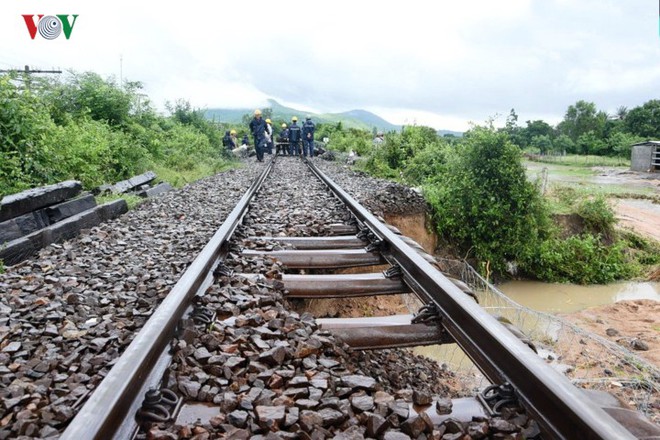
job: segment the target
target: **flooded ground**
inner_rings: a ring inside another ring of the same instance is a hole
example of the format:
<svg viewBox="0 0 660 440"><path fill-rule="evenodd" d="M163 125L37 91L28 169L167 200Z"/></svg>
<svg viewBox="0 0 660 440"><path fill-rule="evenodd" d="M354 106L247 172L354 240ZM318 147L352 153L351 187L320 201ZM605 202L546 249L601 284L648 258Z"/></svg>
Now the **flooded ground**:
<svg viewBox="0 0 660 440"><path fill-rule="evenodd" d="M534 310L552 313L570 313L579 311L587 308L609 304L624 300L648 299L660 301L660 282L623 282L604 285L589 285L589 286L569 284L547 283L535 281L512 281L497 286L501 291L518 303Z"/></svg>
<svg viewBox="0 0 660 440"><path fill-rule="evenodd" d="M593 186L601 192L610 193L631 193L650 196L657 195L660 190L660 173L644 173L630 171L628 167L576 166L546 163L527 161L523 161L530 179L542 178L546 172L549 184L558 183L573 183L586 186Z"/></svg>

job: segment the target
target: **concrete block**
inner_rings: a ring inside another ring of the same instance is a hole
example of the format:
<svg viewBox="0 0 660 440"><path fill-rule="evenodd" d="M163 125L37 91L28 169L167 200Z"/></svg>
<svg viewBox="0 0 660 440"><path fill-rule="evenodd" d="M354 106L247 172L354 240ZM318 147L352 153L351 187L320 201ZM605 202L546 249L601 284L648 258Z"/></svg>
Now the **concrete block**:
<svg viewBox="0 0 660 440"><path fill-rule="evenodd" d="M135 188L148 183L152 181L156 178L156 174L151 171L142 174L123 181L117 182L112 188L112 192L117 194L121 194L132 190Z"/></svg>
<svg viewBox="0 0 660 440"><path fill-rule="evenodd" d="M50 207L45 208L45 211L51 224L56 223L64 219L93 208L96 206L96 199L90 194L89 194L82 197L64 202Z"/></svg>
<svg viewBox="0 0 660 440"><path fill-rule="evenodd" d="M51 223L48 218L44 210L38 210L33 212L19 216L9 220L0 223L0 244L22 237L41 229L47 226Z"/></svg>
<svg viewBox="0 0 660 440"><path fill-rule="evenodd" d="M93 208L73 216L23 237L7 242L5 247L0 247L0 258L5 264L10 265L16 264L28 258L42 248L52 243L66 240L77 236L82 229L89 229L103 222L117 217L128 211L126 203L122 198Z"/></svg>
<svg viewBox="0 0 660 440"><path fill-rule="evenodd" d="M154 197L169 191L173 189L171 185L167 182L163 182L153 187L137 193L138 196L145 198Z"/></svg>
<svg viewBox="0 0 660 440"><path fill-rule="evenodd" d="M2 222L63 201L74 197L81 192L82 186L80 182L76 181L67 181L56 184L32 189L4 197L0 202L0 222Z"/></svg>

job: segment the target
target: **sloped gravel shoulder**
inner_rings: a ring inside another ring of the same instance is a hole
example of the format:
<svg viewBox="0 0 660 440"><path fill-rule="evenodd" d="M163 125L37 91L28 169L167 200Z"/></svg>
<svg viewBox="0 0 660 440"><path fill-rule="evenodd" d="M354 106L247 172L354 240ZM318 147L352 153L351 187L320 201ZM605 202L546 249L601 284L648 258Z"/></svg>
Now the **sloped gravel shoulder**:
<svg viewBox="0 0 660 440"><path fill-rule="evenodd" d="M353 170L347 165L336 162L315 159L314 164L356 199L360 203L376 215L382 216L387 215L426 213L428 206L421 194L415 190L406 186L388 180L373 178L362 172Z"/></svg>
<svg viewBox="0 0 660 440"><path fill-rule="evenodd" d="M82 233L78 238L45 248L34 258L7 269L0 279L0 439L21 437L45 438L58 435L102 378L191 262L221 224L264 165L251 163L240 169L228 171L199 181L146 202L122 217Z"/></svg>

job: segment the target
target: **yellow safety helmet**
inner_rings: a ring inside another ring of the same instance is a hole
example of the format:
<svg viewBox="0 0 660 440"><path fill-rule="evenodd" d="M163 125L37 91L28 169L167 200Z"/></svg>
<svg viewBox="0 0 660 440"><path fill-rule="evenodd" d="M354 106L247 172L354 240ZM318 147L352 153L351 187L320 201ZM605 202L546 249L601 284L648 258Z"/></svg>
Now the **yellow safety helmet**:
<svg viewBox="0 0 660 440"><path fill-rule="evenodd" d="M297 116L293 116L292 119L293 122L296 122L298 120Z"/></svg>
<svg viewBox="0 0 660 440"><path fill-rule="evenodd" d="M271 124L272 123L270 119L267 118L266 121L266 123Z"/></svg>
<svg viewBox="0 0 660 440"><path fill-rule="evenodd" d="M256 109L254 112L255 117L257 115L261 115L262 113L260 109Z"/></svg>
<svg viewBox="0 0 660 440"><path fill-rule="evenodd" d="M283 128L287 128L287 124L286 123L282 123L281 126Z"/></svg>
<svg viewBox="0 0 660 440"><path fill-rule="evenodd" d="M230 134L233 135L237 134L236 130L232 130L231 129Z"/></svg>

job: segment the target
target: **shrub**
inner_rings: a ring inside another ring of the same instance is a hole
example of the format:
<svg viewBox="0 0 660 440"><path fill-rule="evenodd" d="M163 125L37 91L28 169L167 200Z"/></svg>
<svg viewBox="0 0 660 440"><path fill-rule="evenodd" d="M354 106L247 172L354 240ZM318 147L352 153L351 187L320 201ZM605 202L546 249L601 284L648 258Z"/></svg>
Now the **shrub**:
<svg viewBox="0 0 660 440"><path fill-rule="evenodd" d="M577 208L577 213L583 220L586 228L593 233L600 233L608 237L613 231L616 220L614 212L603 196L598 196L594 198L581 201Z"/></svg>
<svg viewBox="0 0 660 440"><path fill-rule="evenodd" d="M585 284L600 283L600 284L634 276L637 272L636 266L628 260L625 250L626 245L624 241L619 241L610 246L605 245L598 236L589 234L578 236L572 236L565 240L554 238L542 242L532 258L525 262L522 268L542 281L555 282L571 282Z"/></svg>
<svg viewBox="0 0 660 440"><path fill-rule="evenodd" d="M465 252L469 252L481 261L490 261L492 269L503 272L507 261L524 259L532 253L549 228L549 219L538 188L527 180L521 161L520 150L510 142L506 133L497 133L491 128L476 127L468 133L462 146L447 158L446 172L434 183L425 187L425 193L432 206L439 233L457 244Z"/></svg>

